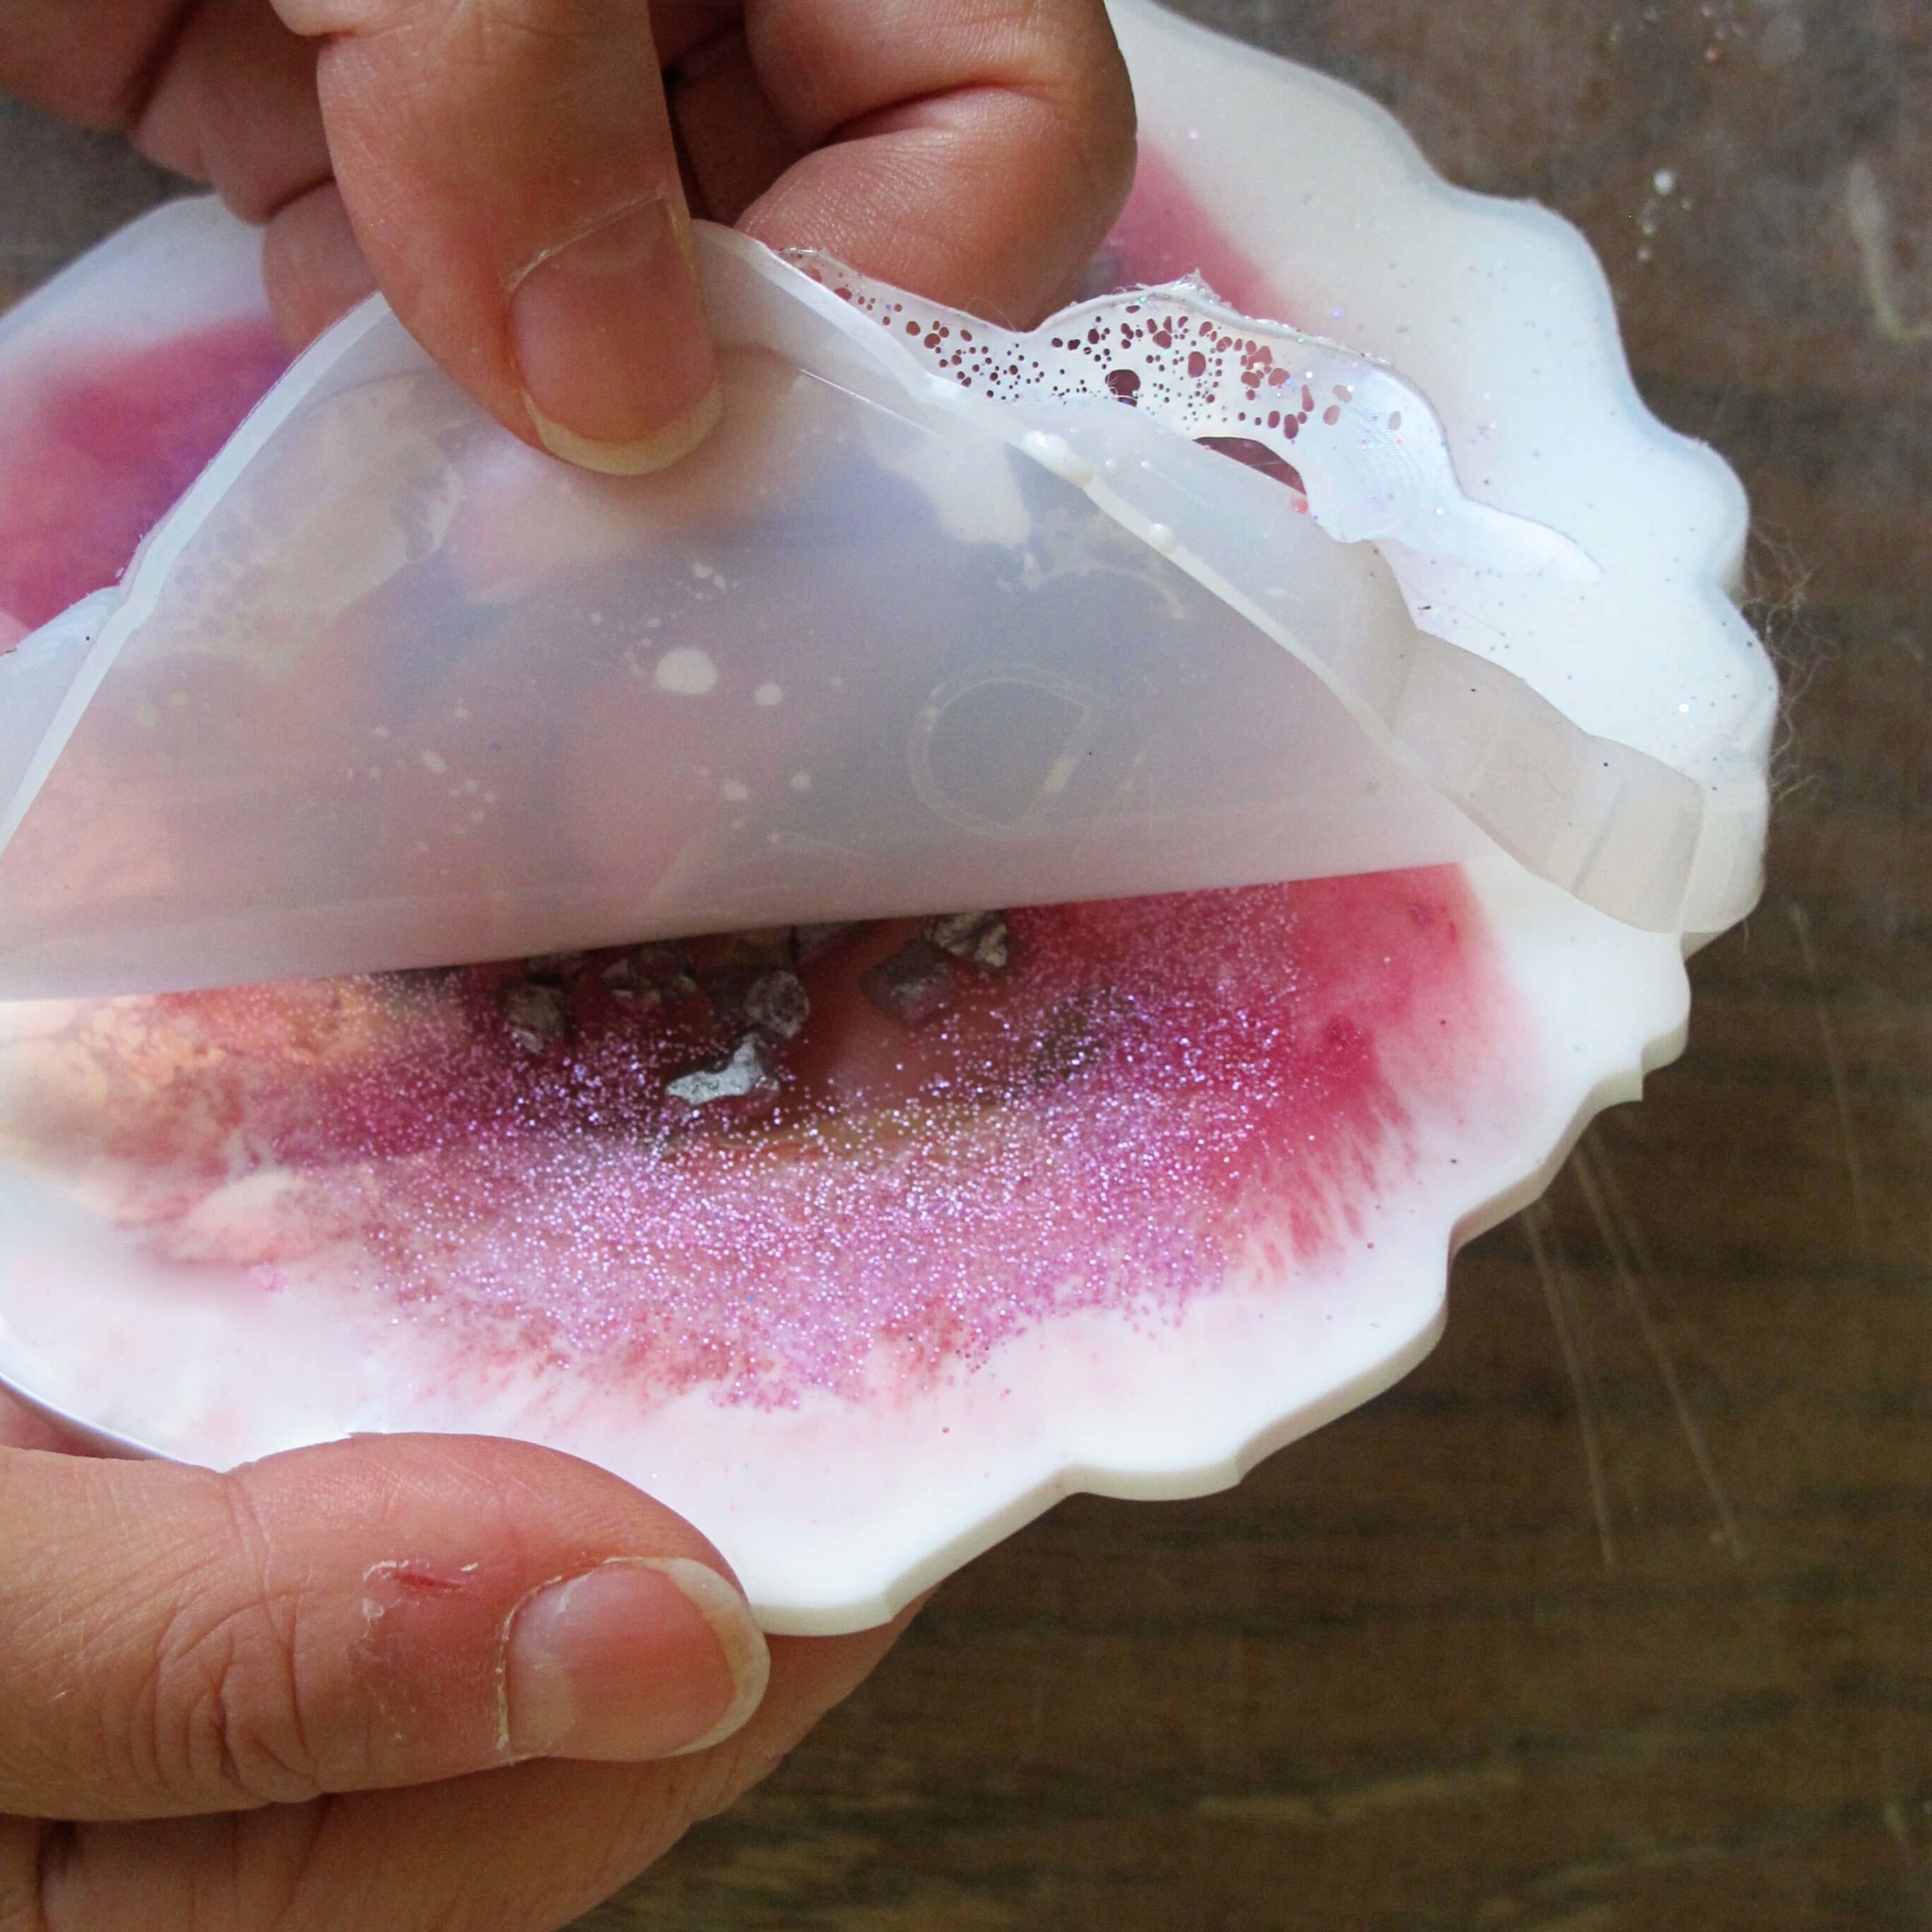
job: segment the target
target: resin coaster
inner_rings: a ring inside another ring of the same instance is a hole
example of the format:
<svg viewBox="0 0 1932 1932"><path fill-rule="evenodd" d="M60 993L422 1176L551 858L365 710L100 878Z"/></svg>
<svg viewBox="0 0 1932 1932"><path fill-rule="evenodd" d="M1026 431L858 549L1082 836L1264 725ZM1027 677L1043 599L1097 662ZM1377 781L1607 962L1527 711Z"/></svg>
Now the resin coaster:
<svg viewBox="0 0 1932 1932"><path fill-rule="evenodd" d="M1434 1340L1453 1246L1531 1198L1588 1119L1681 1041L1685 933L1623 923L1462 831L1442 865L1053 906L854 926L842 920L638 949L611 946L516 964L0 1009L0 1374L45 1405L120 1442L220 1464L359 1429L472 1429L531 1437L604 1463L688 1515L720 1545L773 1630L831 1631L869 1624L1069 1490L1150 1497L1199 1493L1389 1383ZM1496 570L1383 533L1377 553L1417 632L1692 783L1698 833L1660 835L1682 864L1670 901L1699 931L1739 915L1755 878L1773 686L1724 592L1742 549L1743 497L1717 458L1660 428L1629 388L1601 275L1578 237L1549 216L1447 189L1380 111L1334 84L1132 4L1115 10L1142 104L1143 158L1134 199L1094 272L1093 293L1201 274L1223 301L1386 361L1429 406L1471 506L1549 531L1597 575ZM63 451L57 488L0 487L0 605L28 645L1 731L23 739L65 703L62 667L91 648L133 543L211 457L274 372L245 237L204 211L129 247L214 248L233 269L199 313L124 304L118 342L53 344L65 362L1 407ZM1426 729L1447 705L1389 714L1389 766L1480 807L1491 775ZM1622 623L1681 661L1683 696L1668 703L1614 672ZM118 757L168 758L176 698L163 680L129 709ZM124 816L100 867L167 885L177 829L130 838ZM1553 583L1570 583L1571 673L1527 651ZM1322 490L1257 437L1269 504ZM1587 850L1565 858L1577 884L1627 876ZM1078 469L1078 437L1026 460ZM1591 601L1597 580L1634 588L1623 603ZM1602 823L1635 823L1613 789Z"/></svg>

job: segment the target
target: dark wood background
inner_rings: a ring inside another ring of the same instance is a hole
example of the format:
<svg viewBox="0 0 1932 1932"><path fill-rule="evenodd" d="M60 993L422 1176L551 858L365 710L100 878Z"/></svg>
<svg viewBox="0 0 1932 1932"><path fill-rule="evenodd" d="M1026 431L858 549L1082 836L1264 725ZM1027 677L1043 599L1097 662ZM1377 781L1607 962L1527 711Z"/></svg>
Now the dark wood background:
<svg viewBox="0 0 1932 1932"><path fill-rule="evenodd" d="M1447 1341L1406 1383L1214 1500L1155 1507L1084 1500L1066 1504L949 1584L879 1675L749 1802L706 1827L580 1932L1643 1932L1932 1928L1932 10L1904 0L1190 0L1200 17L1347 77L1394 106L1445 172L1481 189L1540 197L1583 224L1610 266L1642 389L1667 420L1715 442L1743 472L1757 509L1756 610L1786 663L1792 697L1768 894L1752 921L1699 958L1691 1048L1644 1103L1601 1120L1545 1202L1461 1257ZM0 104L0 284L23 289L160 192L160 180L116 151Z"/></svg>

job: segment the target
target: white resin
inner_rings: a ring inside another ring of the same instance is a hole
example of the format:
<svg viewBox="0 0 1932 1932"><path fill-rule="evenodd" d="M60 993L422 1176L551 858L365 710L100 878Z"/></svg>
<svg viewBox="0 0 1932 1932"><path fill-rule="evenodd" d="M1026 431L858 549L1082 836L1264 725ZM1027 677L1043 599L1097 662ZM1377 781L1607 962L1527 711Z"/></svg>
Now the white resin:
<svg viewBox="0 0 1932 1932"><path fill-rule="evenodd" d="M1549 210L1454 188L1437 175L1394 117L1351 88L1180 20L1148 0L1110 0L1110 12L1132 72L1143 132L1170 171L1287 300L1292 318L1396 369L1431 401L1463 488L1478 501L1558 529L1589 556L1620 596L1552 598L1552 581L1481 571L1451 558L1384 547L1411 608L1448 640L1516 674L1587 732L1635 746L1700 779L1709 819L1733 829L1701 841L1681 924L1694 934L1721 930L1755 903L1768 799L1766 773L1779 697L1770 660L1731 600L1743 565L1748 509L1740 481L1716 452L1660 424L1632 383L1604 273L1581 234ZM1654 646L1656 675L1632 675Z"/></svg>

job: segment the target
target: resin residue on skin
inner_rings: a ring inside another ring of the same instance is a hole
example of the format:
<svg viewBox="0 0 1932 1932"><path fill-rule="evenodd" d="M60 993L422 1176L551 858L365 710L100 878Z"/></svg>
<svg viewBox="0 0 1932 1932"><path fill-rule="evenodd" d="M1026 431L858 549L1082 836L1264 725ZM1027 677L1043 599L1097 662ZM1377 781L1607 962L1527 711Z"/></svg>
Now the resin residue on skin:
<svg viewBox="0 0 1932 1932"><path fill-rule="evenodd" d="M116 583L143 537L200 472L287 365L288 351L265 318L233 321L131 350L94 347L32 364L19 371L0 403L7 432L0 441L0 621L30 632L82 597Z"/></svg>
<svg viewBox="0 0 1932 1932"><path fill-rule="evenodd" d="M798 966L812 1005L801 1032L774 1048L774 1081L746 1097L692 1106L667 1091L673 1078L731 1047L714 994L619 998L601 956L546 969L557 992L544 1029L506 1023L525 968L503 967L88 1004L35 1050L30 1157L172 1260L240 1264L283 1293L378 1299L479 1359L549 1361L617 1378L640 1404L702 1384L731 1399L785 1404L808 1389L921 1386L1065 1310L1117 1309L1134 1321L1171 1318L1257 1263L1291 1294L1297 1269L1343 1265L1369 1204L1412 1171L1420 1114L1438 1124L1479 1100L1503 1006L1487 936L1460 872L1450 869L1014 913L1010 967L998 975L963 965L936 1009L907 1024L866 997L866 975L918 928L863 928ZM695 953L700 987L730 977L717 941Z"/></svg>

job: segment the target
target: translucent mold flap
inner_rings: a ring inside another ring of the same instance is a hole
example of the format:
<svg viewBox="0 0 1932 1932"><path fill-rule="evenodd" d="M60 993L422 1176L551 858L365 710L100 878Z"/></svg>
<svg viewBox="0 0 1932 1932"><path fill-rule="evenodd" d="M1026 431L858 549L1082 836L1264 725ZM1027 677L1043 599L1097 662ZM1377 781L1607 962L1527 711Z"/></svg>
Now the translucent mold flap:
<svg viewBox="0 0 1932 1932"><path fill-rule="evenodd" d="M1680 921L1705 817L1697 781L1638 749L1592 737L1513 675L1417 629L1377 541L1426 549L1579 595L1597 574L1563 538L1465 499L1424 400L1366 358L1235 316L1188 285L1091 304L1021 340L707 228L700 258L724 354L726 418L713 441L666 477L592 478L530 451L481 415L375 303L335 328L281 382L146 543L121 589L70 611L0 663L0 700L32 688L42 729L0 740L0 993L117 992L455 962L717 928L1171 891L1449 860L1496 844L1619 918L1663 928Z"/></svg>

